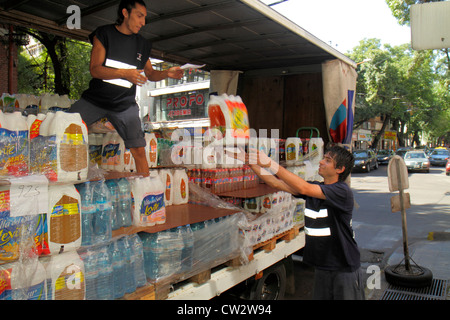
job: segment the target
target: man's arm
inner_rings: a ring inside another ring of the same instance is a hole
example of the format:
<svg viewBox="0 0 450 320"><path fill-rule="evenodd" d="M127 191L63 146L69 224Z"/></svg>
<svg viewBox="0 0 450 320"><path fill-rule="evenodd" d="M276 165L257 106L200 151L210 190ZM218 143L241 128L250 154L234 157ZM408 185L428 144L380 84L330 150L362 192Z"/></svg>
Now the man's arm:
<svg viewBox="0 0 450 320"><path fill-rule="evenodd" d="M281 166L277 163L273 161L263 153L258 151L255 153L250 153L249 160L250 166L255 173L257 173L260 178L268 184L281 190L289 192L295 195L304 195L321 199L326 199L319 185L309 183ZM269 173L261 174L261 168L270 168L270 171L274 173L279 179L278 179ZM273 179L280 181L278 182L274 181ZM255 170L259 170L260 174Z"/></svg>
<svg viewBox="0 0 450 320"><path fill-rule="evenodd" d="M173 67L166 70L161 71L153 69L150 59L149 59L146 64L144 70L146 77L151 81L159 81L168 78L180 79L183 77L184 71L179 67Z"/></svg>
<svg viewBox="0 0 450 320"><path fill-rule="evenodd" d="M137 85L143 85L147 81L147 77L146 77L141 74L142 70L134 69L119 69L111 68L103 66L105 60L106 54L106 50L101 42L94 35L93 42L93 46L91 54L90 67L90 71L91 75L95 78L104 80L119 79L125 79Z"/></svg>

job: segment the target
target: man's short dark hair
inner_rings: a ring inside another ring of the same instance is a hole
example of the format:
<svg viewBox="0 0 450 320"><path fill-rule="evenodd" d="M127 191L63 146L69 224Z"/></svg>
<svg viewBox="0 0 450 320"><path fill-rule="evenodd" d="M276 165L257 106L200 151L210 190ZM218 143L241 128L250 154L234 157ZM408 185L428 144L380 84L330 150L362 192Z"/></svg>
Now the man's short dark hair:
<svg viewBox="0 0 450 320"><path fill-rule="evenodd" d="M122 0L119 5L117 15L116 25L120 25L122 24L124 20L124 16L122 12L123 8L127 9L128 13L131 13L132 9L135 8L136 4L139 4L145 7L147 6L143 0Z"/></svg>
<svg viewBox="0 0 450 320"><path fill-rule="evenodd" d="M345 167L345 170L341 173L339 175L339 181L345 181L351 172L352 169L354 164L354 158L352 153L344 148L336 145L329 147L325 150L325 154L328 153L335 162L336 164L336 168L340 168Z"/></svg>

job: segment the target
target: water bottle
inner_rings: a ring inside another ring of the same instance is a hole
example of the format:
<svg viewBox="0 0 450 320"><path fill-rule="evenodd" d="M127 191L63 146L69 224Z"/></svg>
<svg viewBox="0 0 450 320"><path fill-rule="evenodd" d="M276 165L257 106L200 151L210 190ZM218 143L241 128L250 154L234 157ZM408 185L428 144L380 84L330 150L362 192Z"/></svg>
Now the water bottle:
<svg viewBox="0 0 450 320"><path fill-rule="evenodd" d="M124 282L125 268L125 264L123 254L119 248L118 241L114 241L110 244L109 249L112 263L113 271L114 296L115 300L116 299L123 297L125 293Z"/></svg>
<svg viewBox="0 0 450 320"><path fill-rule="evenodd" d="M80 257L83 261L85 269L85 274L86 296L86 300L98 300L97 291L97 279L98 277L97 258L92 249L87 249L79 252Z"/></svg>
<svg viewBox="0 0 450 320"><path fill-rule="evenodd" d="M103 247L98 248L96 253L97 257L97 267L98 271L97 286L97 296L99 300L110 300L114 299L114 290L113 273L113 269L109 253L106 246L101 246Z"/></svg>
<svg viewBox="0 0 450 320"><path fill-rule="evenodd" d="M125 178L122 178L117 181L118 187L119 202L117 214L117 224L121 227L126 227L131 226L132 221L131 220L131 189L129 181Z"/></svg>
<svg viewBox="0 0 450 320"><path fill-rule="evenodd" d="M94 200L93 201L92 185L89 181L85 183L75 185L81 197L81 220L82 228L81 226L82 234L82 246L88 246L94 244L94 228L93 223L94 219L94 215L96 211L96 206Z"/></svg>
<svg viewBox="0 0 450 320"><path fill-rule="evenodd" d="M184 272L188 272L192 270L193 264L193 255L194 239L194 235L192 230L189 224L181 228L182 232L184 246L182 251L181 260L181 271Z"/></svg>
<svg viewBox="0 0 450 320"><path fill-rule="evenodd" d="M121 226L119 223L118 215L119 205L119 193L118 186L116 180L112 179L105 181L111 196L111 217L112 221L111 226L112 226L112 230L116 230L120 228Z"/></svg>
<svg viewBox="0 0 450 320"><path fill-rule="evenodd" d="M150 233L139 233L139 236L142 242L143 246L144 262L144 266L146 277L153 280L157 279L157 274L159 265L155 254L156 245L155 244L158 233L148 234Z"/></svg>
<svg viewBox="0 0 450 320"><path fill-rule="evenodd" d="M129 236L129 240L132 250L134 265L134 274L136 285L137 287L141 287L145 285L147 281L144 268L144 264L143 245L141 240L138 235L134 234Z"/></svg>
<svg viewBox="0 0 450 320"><path fill-rule="evenodd" d="M104 181L101 181L96 183L93 187L93 193L96 205L96 210L94 218L94 223L95 243L101 243L106 242L110 240L112 236L111 217L111 197L108 189Z"/></svg>
<svg viewBox="0 0 450 320"><path fill-rule="evenodd" d="M172 233L171 238L171 245L166 247L169 251L169 260L171 264L171 270L170 274L175 274L181 272L182 253L184 246L183 235L183 231L182 226L179 226L175 229L168 230Z"/></svg>
<svg viewBox="0 0 450 320"><path fill-rule="evenodd" d="M119 247L123 254L124 262L125 265L124 282L125 293L133 293L136 289L136 284L134 274L134 266L132 256L131 247L128 240L128 237L124 236L118 240Z"/></svg>

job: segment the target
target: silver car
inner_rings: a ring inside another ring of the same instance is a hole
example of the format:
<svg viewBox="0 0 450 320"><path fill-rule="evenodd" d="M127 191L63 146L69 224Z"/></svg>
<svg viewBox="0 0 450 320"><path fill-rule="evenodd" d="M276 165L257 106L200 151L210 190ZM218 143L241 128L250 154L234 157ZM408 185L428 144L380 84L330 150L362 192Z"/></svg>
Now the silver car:
<svg viewBox="0 0 450 320"><path fill-rule="evenodd" d="M429 172L430 168L430 162L425 153L426 152L420 151L409 151L405 153L404 160L407 167L408 171L412 172L413 171L420 171Z"/></svg>

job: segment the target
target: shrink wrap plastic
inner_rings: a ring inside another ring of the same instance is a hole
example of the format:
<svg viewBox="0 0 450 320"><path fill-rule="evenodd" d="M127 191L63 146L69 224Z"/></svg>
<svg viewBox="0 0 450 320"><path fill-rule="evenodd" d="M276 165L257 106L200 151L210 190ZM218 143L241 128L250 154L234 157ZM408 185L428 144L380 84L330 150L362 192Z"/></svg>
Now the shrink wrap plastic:
<svg viewBox="0 0 450 320"><path fill-rule="evenodd" d="M11 217L9 197L9 187L2 187L0 194L0 234L2 241L0 244L0 300L36 300L45 299L45 274L38 258L38 248L40 241L38 234L38 229L42 228L41 219L36 206L32 203L27 208L21 209L16 213L20 216Z"/></svg>
<svg viewBox="0 0 450 320"><path fill-rule="evenodd" d="M210 220L155 233L140 233L143 244L145 272L148 279L153 282L158 282L169 277L175 282L187 278L237 257L244 257L246 253L242 253L242 242L243 240L239 231L239 226L245 218L243 213L237 213L233 215Z"/></svg>
<svg viewBox="0 0 450 320"><path fill-rule="evenodd" d="M294 227L294 216L299 222L301 219L301 207L297 208L297 202L290 194L283 192L277 192L267 197L272 201L270 209L269 209L262 214L257 214L247 215L247 221L240 225L244 238L244 246L250 247L270 239ZM300 212L296 212L297 209Z"/></svg>

